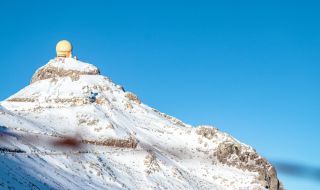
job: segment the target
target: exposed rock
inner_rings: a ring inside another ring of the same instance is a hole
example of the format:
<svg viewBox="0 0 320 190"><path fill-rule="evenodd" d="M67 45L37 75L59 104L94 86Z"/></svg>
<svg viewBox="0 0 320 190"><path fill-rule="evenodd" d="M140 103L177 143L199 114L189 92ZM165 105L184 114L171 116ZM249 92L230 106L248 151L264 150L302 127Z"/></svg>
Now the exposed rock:
<svg viewBox="0 0 320 190"><path fill-rule="evenodd" d="M103 97L100 97L96 99L95 103L101 105L108 103L110 103L109 100Z"/></svg>
<svg viewBox="0 0 320 190"><path fill-rule="evenodd" d="M83 143L88 144L99 145L103 146L107 146L121 148L131 148L135 149L137 147L138 143L138 142L136 138L131 136L127 139L109 139L102 141L84 140L82 140Z"/></svg>
<svg viewBox="0 0 320 190"><path fill-rule="evenodd" d="M177 167L173 167L171 170L173 176L177 178L178 179L182 179L183 178L183 174L182 173Z"/></svg>
<svg viewBox="0 0 320 190"><path fill-rule="evenodd" d="M125 106L129 109L132 110L130 109L134 109L133 108L132 104L128 103L127 102Z"/></svg>
<svg viewBox="0 0 320 190"><path fill-rule="evenodd" d="M156 172L160 171L160 167L155 155L154 154L150 152L145 158L144 163L144 164L146 167L146 168L145 172L149 175Z"/></svg>
<svg viewBox="0 0 320 190"><path fill-rule="evenodd" d="M116 85L116 88L122 91L122 92L126 92L125 91L124 87L120 85Z"/></svg>
<svg viewBox="0 0 320 190"><path fill-rule="evenodd" d="M15 149L4 147L0 147L0 153L27 153L23 150L19 149Z"/></svg>
<svg viewBox="0 0 320 190"><path fill-rule="evenodd" d="M11 98L6 101L13 102L35 102L35 99L29 98Z"/></svg>
<svg viewBox="0 0 320 190"><path fill-rule="evenodd" d="M53 78L64 77L69 77L74 81L79 80L81 74L82 75L99 75L100 73L99 69L89 70L84 71L72 70L65 70L65 69L52 66L49 64L39 69L33 76L31 82L31 84L37 81L42 80Z"/></svg>
<svg viewBox="0 0 320 190"><path fill-rule="evenodd" d="M196 129L196 133L201 136L210 140L215 136L213 135L217 135L216 134L218 130L219 129L213 128L215 127L200 126Z"/></svg>
<svg viewBox="0 0 320 190"><path fill-rule="evenodd" d="M85 113L81 113L77 114L77 116L78 120L79 118L78 123L78 125L85 125L89 126L96 125L99 123L99 119L91 115L89 115Z"/></svg>
<svg viewBox="0 0 320 190"><path fill-rule="evenodd" d="M257 172L259 175L259 181L267 188L271 190L281 190L280 183L277 177L277 174L275 169L268 161L257 154L257 152L242 145L236 142L230 141L225 141L219 145L214 155L217 157L218 161L222 163L227 165L236 167L243 170L247 170L253 172Z"/></svg>
<svg viewBox="0 0 320 190"><path fill-rule="evenodd" d="M54 99L54 102L57 103L65 104L78 105L88 104L89 102L90 101L86 98L79 98L76 97L72 98L58 98Z"/></svg>
<svg viewBox="0 0 320 190"><path fill-rule="evenodd" d="M130 92L126 92L125 94L125 98L126 97L130 100L136 103L137 104L141 104L141 102L138 97L134 94Z"/></svg>

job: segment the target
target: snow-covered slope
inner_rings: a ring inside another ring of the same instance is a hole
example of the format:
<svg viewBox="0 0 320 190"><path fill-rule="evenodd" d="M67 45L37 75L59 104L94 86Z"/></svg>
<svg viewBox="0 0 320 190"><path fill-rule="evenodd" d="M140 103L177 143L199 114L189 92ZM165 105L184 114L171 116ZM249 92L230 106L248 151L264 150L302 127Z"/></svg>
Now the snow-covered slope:
<svg viewBox="0 0 320 190"><path fill-rule="evenodd" d="M31 84L12 96L0 103L0 189L136 189L200 189L223 190L252 190L269 189L276 190L281 189L275 170L267 161L256 153L254 149L239 142L229 135L209 126L203 126L193 127L173 117L167 115L140 102L137 96L130 92L126 92L121 86L115 84L108 78L100 75L99 69L92 65L70 58L56 58L41 68L34 74Z"/></svg>

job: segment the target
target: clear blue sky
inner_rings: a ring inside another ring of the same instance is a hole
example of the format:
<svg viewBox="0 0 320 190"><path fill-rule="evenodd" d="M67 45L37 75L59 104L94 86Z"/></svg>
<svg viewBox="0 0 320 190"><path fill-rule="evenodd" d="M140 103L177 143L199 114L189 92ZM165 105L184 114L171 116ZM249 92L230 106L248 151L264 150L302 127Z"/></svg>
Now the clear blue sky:
<svg viewBox="0 0 320 190"><path fill-rule="evenodd" d="M241 141L250 145L270 160L296 163L312 167L320 167L320 41L320 3L309 1L205 1L51 1L55 3L37 1L10 1L1 1L0 10L0 99L3 100L28 84L34 71L55 56L55 43L61 39L68 39L74 44L74 54L80 59L96 65L115 82L136 93L147 104L193 125L211 124L231 134ZM279 173L288 190L319 189L320 183L314 180L292 177Z"/></svg>

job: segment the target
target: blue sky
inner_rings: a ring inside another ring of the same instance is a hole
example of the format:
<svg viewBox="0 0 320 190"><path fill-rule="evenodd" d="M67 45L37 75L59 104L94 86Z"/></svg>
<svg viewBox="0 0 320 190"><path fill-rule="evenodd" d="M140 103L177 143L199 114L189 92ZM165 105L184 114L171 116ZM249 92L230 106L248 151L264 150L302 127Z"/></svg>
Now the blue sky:
<svg viewBox="0 0 320 190"><path fill-rule="evenodd" d="M50 2L32 1L1 1L0 12L0 99L3 100L28 84L34 71L55 56L55 44L61 39L68 39L74 44L74 53L79 59L96 65L115 82L124 86L127 90L135 92L143 102L193 125L210 124L231 134L243 142L251 145L262 155L275 162L282 161L313 167L320 168L319 138L320 132L320 21L319 3L310 1L199 1L58 1ZM320 182L306 178L293 177L280 173L287 189L294 190L306 189L310 190L319 189Z"/></svg>

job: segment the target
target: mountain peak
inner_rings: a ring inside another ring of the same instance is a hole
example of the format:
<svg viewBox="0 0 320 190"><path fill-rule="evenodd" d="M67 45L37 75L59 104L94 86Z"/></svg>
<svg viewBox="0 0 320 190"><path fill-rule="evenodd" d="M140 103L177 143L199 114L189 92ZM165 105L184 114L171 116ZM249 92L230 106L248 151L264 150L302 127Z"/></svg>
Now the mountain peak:
<svg viewBox="0 0 320 190"><path fill-rule="evenodd" d="M142 103L134 93L124 91L122 87L114 83L108 78L101 75L98 68L90 64L68 57L57 57L36 71L30 84L4 101L0 103L0 136L0 153L5 153L2 157L4 168L0 168L0 172L5 171L9 173L8 178L1 186L5 188L12 187L20 189L175 189L252 190L282 190L274 167L251 147L240 142L229 135L209 126L203 126L193 127L173 117L163 113Z"/></svg>
<svg viewBox="0 0 320 190"><path fill-rule="evenodd" d="M33 76L31 82L31 84L37 81L42 80L53 78L62 77L70 77L74 79L78 79L80 75L98 75L100 74L100 70L96 67L92 65L78 60L74 58L68 58L56 57L48 62L47 64L36 71L36 72Z"/></svg>

